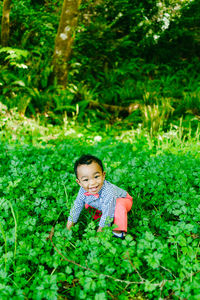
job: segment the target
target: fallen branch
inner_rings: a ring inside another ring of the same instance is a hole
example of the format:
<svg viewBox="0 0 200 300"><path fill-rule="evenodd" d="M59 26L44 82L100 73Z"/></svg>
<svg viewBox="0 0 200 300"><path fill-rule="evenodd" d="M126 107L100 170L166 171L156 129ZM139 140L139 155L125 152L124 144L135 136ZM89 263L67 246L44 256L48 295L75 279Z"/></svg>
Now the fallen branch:
<svg viewBox="0 0 200 300"><path fill-rule="evenodd" d="M133 267L140 278L141 280L141 282L145 282L145 279L141 276L139 272L135 266L132 262L130 258L129 252L127 250L127 253L126 253L128 257L128 259L132 267Z"/></svg>
<svg viewBox="0 0 200 300"><path fill-rule="evenodd" d="M121 106L113 105L102 103L100 103L96 101L90 101L89 106L89 108L103 108L111 112L125 112L129 114L130 114L134 111L140 108L140 104L136 103L132 103L128 106Z"/></svg>

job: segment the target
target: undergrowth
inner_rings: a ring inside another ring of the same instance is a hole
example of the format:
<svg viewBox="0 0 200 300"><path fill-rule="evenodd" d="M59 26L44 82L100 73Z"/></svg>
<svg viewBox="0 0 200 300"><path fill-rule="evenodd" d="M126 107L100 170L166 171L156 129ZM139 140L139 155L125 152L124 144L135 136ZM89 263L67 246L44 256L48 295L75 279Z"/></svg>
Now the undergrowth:
<svg viewBox="0 0 200 300"><path fill-rule="evenodd" d="M181 123L166 133L161 133L155 138L140 128L118 132L109 126L97 135L94 126L82 128L67 124L61 128L52 127L46 128L38 123L22 117L15 121L7 113L1 118L0 165L0 295L1 299L150 299L199 299L200 261L199 249L200 211L199 197L200 173L199 132L183 134ZM84 152L97 155L103 160L108 180L125 189L133 196L133 208L129 214L128 233L124 241L112 238L112 228L105 228L103 233L96 233L98 225L92 221L90 215L84 211L79 220L69 233L66 229L66 223L69 211L78 191L73 172L73 162Z"/></svg>

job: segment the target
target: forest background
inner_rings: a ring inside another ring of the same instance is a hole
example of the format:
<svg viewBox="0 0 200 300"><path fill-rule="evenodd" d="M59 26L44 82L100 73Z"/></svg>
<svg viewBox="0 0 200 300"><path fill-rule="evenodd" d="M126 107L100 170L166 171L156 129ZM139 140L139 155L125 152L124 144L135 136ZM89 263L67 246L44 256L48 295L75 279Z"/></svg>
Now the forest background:
<svg viewBox="0 0 200 300"><path fill-rule="evenodd" d="M200 220L199 189L200 185L199 140L200 96L200 6L198 0L96 0L92 1L52 0L0 0L1 30L0 69L0 293L0 299L199 299L200 263L200 242L199 238ZM103 159L108 179L128 191L134 198L133 207L129 215L129 231L124 241L112 239L112 228L106 228L103 234L95 232L96 225L89 214L82 214L79 221L69 233L65 228L68 213L78 190L73 172L73 163L83 152L89 152Z"/></svg>
<svg viewBox="0 0 200 300"><path fill-rule="evenodd" d="M76 115L79 122L95 121L111 123L123 120L124 126L136 128L139 123L153 132L169 129L170 122L177 125L177 121L182 117L186 120L192 120L193 127L197 126L200 108L199 99L199 55L200 39L199 9L198 1L127 1L57 1L8 1L1 1L1 16L3 12L3 2L5 15L10 15L10 19L2 18L1 42L3 46L0 51L1 68L0 83L1 92L0 99L9 109L16 107L19 113L35 117L39 114L42 121L54 124L62 124L64 115L71 117Z"/></svg>

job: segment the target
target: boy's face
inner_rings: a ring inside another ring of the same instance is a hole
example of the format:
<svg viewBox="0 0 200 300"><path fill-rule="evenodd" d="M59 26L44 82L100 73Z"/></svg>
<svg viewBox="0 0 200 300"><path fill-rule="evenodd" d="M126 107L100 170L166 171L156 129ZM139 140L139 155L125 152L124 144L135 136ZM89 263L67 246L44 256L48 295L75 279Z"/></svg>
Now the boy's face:
<svg viewBox="0 0 200 300"><path fill-rule="evenodd" d="M99 192L103 185L105 178L105 172L102 172L102 170L99 164L95 162L90 163L92 164L86 165L86 164L78 166L77 171L77 177L76 182L88 192L92 194L95 194Z"/></svg>

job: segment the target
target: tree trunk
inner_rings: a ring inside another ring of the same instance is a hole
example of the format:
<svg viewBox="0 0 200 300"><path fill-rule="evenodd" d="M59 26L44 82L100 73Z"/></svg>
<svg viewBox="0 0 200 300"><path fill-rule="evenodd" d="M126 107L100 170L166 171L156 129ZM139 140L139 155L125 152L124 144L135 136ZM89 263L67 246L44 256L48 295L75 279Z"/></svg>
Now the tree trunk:
<svg viewBox="0 0 200 300"><path fill-rule="evenodd" d="M53 57L53 64L54 72L53 70L54 75L57 79L58 83L64 87L66 87L67 80L68 74L68 63L72 50L72 45L74 40L76 25L77 27L79 7L81 3L81 0L64 0L62 10L60 21L56 38L55 43L55 47Z"/></svg>
<svg viewBox="0 0 200 300"><path fill-rule="evenodd" d="M13 1L9 0L4 0L3 3L3 12L2 16L1 31L1 44L3 47L8 46L9 41L10 23L10 16L11 2Z"/></svg>

